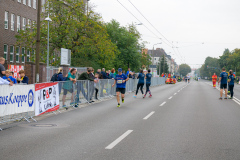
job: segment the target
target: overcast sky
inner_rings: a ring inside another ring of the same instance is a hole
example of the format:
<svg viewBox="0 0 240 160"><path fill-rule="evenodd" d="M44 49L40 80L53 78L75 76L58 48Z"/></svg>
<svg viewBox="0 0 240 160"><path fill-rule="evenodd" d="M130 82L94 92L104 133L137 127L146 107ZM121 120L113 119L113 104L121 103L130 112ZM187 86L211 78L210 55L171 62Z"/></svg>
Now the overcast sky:
<svg viewBox="0 0 240 160"><path fill-rule="evenodd" d="M152 49L154 44L163 42L162 44L154 46L156 48L162 48L174 58L178 64L185 63L189 64L192 68L198 68L204 61L207 56L216 57L221 56L225 48L232 50L236 48L240 48L240 0L130 0L136 7L147 19L146 21L143 17L128 0L90 0L91 4L95 5L94 11L100 13L104 21L108 22L114 19L118 21L123 26L134 23L143 23L143 25L138 25L137 28L142 35L142 40L149 42L146 46L148 49ZM137 17L137 19L130 14L120 3L121 3L131 12ZM154 29L148 22L149 20L157 30ZM172 48L172 46L179 47L177 48Z"/></svg>

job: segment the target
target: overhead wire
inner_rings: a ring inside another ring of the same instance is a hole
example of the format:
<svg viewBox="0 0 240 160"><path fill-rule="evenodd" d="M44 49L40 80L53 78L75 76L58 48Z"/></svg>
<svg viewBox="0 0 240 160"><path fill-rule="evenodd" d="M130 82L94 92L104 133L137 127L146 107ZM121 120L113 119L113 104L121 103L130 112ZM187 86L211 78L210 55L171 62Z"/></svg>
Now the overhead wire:
<svg viewBox="0 0 240 160"><path fill-rule="evenodd" d="M175 46L173 45L169 45L172 44L169 40L166 39L166 37L164 37L153 25L149 22L155 29L155 31L156 29L158 33L159 32L170 44L166 43L163 39L158 36L145 25L143 24L144 27L153 34L156 38L160 39L168 46L173 49L173 50L175 54L176 55L177 55L175 50L174 49ZM118 0L116 1L127 11L136 19L141 23L141 21L128 9ZM180 60L182 63L182 57L183 56L179 55Z"/></svg>

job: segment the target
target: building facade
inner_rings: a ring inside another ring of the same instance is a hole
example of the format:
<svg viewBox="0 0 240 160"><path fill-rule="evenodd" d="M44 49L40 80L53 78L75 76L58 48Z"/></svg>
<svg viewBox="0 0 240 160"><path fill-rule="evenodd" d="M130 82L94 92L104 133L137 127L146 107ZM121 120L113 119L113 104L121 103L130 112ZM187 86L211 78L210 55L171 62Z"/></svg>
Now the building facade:
<svg viewBox="0 0 240 160"><path fill-rule="evenodd" d="M37 0L1 0L0 3L0 57L4 57L6 60L5 68L8 65L16 64L19 65L24 65L26 61L27 62L30 62L30 54L28 50L22 46L16 46L16 40L15 36L20 30L24 30L29 26L36 22L37 16Z"/></svg>
<svg viewBox="0 0 240 160"><path fill-rule="evenodd" d="M165 49L160 48L156 48L156 50L148 50L148 54L151 56L152 60L152 65L149 67L154 71L158 70L157 69L157 67L160 61L162 56L164 55L166 59L167 65L168 63L169 72L173 73L173 74L177 73L177 69L178 67L174 59L163 50Z"/></svg>

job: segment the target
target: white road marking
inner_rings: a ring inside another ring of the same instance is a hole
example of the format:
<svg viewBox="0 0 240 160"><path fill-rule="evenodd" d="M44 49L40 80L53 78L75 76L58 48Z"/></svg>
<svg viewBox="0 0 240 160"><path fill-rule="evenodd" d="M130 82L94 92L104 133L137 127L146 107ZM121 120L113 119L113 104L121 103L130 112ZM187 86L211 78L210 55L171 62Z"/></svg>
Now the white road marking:
<svg viewBox="0 0 240 160"><path fill-rule="evenodd" d="M159 106L162 106L167 103L165 102L164 102Z"/></svg>
<svg viewBox="0 0 240 160"><path fill-rule="evenodd" d="M233 101L234 101L238 104L240 105L240 102L236 101L238 100L233 99Z"/></svg>
<svg viewBox="0 0 240 160"><path fill-rule="evenodd" d="M180 90L177 91L180 92Z"/></svg>
<svg viewBox="0 0 240 160"><path fill-rule="evenodd" d="M150 113L145 117L142 119L146 120L150 117L156 112L153 111Z"/></svg>
<svg viewBox="0 0 240 160"><path fill-rule="evenodd" d="M168 98L168 99L172 99L172 96Z"/></svg>
<svg viewBox="0 0 240 160"><path fill-rule="evenodd" d="M133 130L129 130L127 131L113 142L104 149L112 149L113 148L120 142L125 138L131 133L133 132Z"/></svg>
<svg viewBox="0 0 240 160"><path fill-rule="evenodd" d="M175 96L177 93L174 93Z"/></svg>

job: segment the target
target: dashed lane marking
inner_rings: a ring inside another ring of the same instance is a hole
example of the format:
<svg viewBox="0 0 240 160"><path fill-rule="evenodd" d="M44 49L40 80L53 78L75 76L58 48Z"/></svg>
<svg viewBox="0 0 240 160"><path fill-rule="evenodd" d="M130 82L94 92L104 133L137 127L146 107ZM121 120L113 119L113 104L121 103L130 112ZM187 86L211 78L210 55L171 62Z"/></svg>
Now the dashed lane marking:
<svg viewBox="0 0 240 160"><path fill-rule="evenodd" d="M175 96L177 93L174 93Z"/></svg>
<svg viewBox="0 0 240 160"><path fill-rule="evenodd" d="M162 106L166 104L166 102L164 102L159 106Z"/></svg>
<svg viewBox="0 0 240 160"><path fill-rule="evenodd" d="M122 135L118 138L105 148L106 149L112 149L113 148L120 142L125 138L131 133L133 132L133 130L129 130L127 131Z"/></svg>
<svg viewBox="0 0 240 160"><path fill-rule="evenodd" d="M168 99L172 99L172 96L168 98Z"/></svg>
<svg viewBox="0 0 240 160"><path fill-rule="evenodd" d="M156 112L153 111L150 113L145 117L142 119L146 120L150 117Z"/></svg>

